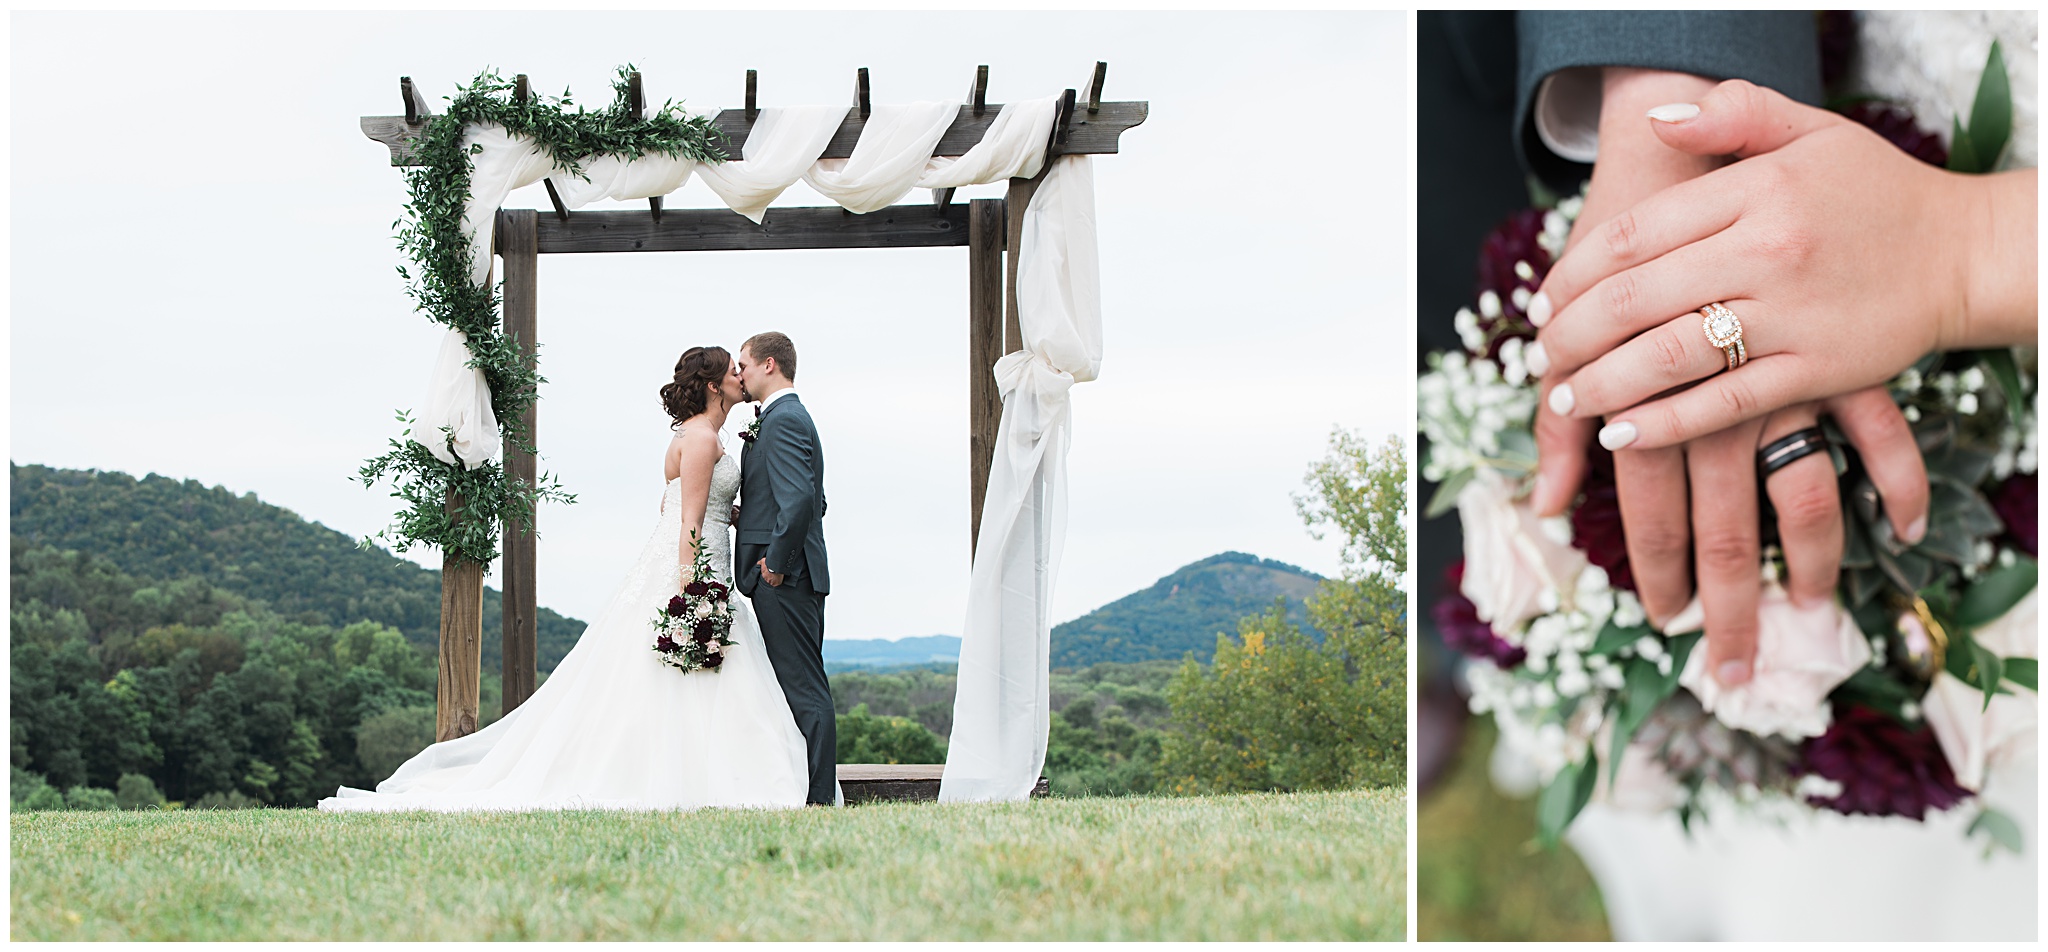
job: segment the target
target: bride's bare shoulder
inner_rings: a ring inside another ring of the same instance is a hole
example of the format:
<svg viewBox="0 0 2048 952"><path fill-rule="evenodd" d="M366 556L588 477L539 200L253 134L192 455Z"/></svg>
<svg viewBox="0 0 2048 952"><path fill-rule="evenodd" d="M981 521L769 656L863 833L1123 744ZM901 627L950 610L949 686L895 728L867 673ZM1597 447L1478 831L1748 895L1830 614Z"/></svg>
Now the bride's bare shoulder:
<svg viewBox="0 0 2048 952"><path fill-rule="evenodd" d="M709 427L691 426L678 431L671 440L665 456L665 477L672 479L695 470L708 472L722 453L716 432Z"/></svg>

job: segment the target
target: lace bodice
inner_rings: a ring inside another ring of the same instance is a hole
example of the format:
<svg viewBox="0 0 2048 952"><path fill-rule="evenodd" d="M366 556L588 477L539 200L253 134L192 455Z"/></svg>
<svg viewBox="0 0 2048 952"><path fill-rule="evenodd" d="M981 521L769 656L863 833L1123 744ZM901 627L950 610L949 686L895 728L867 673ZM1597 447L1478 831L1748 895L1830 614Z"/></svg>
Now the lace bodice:
<svg viewBox="0 0 2048 952"><path fill-rule="evenodd" d="M728 584L732 583L731 509L741 484L740 468L734 456L726 453L714 464L706 503L703 532L707 540L711 566L718 578ZM666 488L663 529L672 546L671 551L678 551L682 529L680 499L682 482L679 478L670 480Z"/></svg>

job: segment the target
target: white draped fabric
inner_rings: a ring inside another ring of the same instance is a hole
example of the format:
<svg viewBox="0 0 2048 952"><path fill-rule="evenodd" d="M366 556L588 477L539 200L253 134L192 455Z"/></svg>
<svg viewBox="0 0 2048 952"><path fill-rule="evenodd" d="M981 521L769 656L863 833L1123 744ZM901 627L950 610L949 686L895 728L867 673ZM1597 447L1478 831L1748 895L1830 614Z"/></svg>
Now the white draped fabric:
<svg viewBox="0 0 2048 952"><path fill-rule="evenodd" d="M1043 766L1048 729L1049 601L1063 539L1070 387L1098 375L1102 346L1092 171L1084 155L1058 160L1024 211L1017 289L1024 348L1001 359L995 370L1004 403L971 581L952 737L942 801L1014 800L1027 797ZM731 209L760 224L771 202L799 178L849 211L864 213L888 207L916 188L952 188L1038 175L1061 97L1057 95L1005 104L979 143L960 157L934 157L936 145L959 111L957 104L935 101L875 106L852 153L844 159L819 158L847 113L844 105L763 108L735 162L702 165L661 155L585 159L582 177L559 168L532 140L489 124L468 129L464 146L478 146L464 223L472 237L472 281L489 283L495 212L511 191L549 178L568 208L602 199L633 200L669 194L695 174ZM499 453L499 436L482 373L467 367L466 337L451 331L435 369L430 398L414 435L426 443L445 425L456 431L456 454L470 468ZM436 455L452 463L445 447L428 444Z"/></svg>
<svg viewBox="0 0 2048 952"><path fill-rule="evenodd" d="M1102 354L1099 272L1095 235L1092 170L1085 155L1060 158L1033 196L1024 218L1017 290L1023 349L1001 358L995 370L1004 404L971 575L967 618L963 628L953 724L940 801L1022 800L1028 797L1043 768L1049 725L1049 601L1063 542L1066 511L1065 470L1072 385L1097 378Z"/></svg>

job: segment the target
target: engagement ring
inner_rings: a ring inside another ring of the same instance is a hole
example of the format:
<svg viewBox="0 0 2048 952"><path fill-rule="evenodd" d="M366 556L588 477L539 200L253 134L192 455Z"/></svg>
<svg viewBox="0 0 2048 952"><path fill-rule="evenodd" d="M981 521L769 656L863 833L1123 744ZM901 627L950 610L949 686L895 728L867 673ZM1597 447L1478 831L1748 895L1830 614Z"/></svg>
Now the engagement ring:
<svg viewBox="0 0 2048 952"><path fill-rule="evenodd" d="M1741 323L1736 314L1719 301L1701 308L1704 332L1711 344L1722 351L1727 359L1727 369L1733 370L1741 366L1747 359Z"/></svg>

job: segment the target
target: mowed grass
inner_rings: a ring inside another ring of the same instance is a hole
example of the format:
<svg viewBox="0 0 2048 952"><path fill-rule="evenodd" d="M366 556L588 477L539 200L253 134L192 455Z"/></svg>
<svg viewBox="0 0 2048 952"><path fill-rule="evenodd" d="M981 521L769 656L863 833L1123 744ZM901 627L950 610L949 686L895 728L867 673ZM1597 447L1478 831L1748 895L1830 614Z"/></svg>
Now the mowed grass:
<svg viewBox="0 0 2048 952"><path fill-rule="evenodd" d="M11 818L12 938L41 940L486 940L490 939L1029 940L1400 940L1405 930L1405 804L1402 790L1181 798L1057 799L1002 805L876 804L838 810L484 814L326 814L305 810L15 813Z"/></svg>

